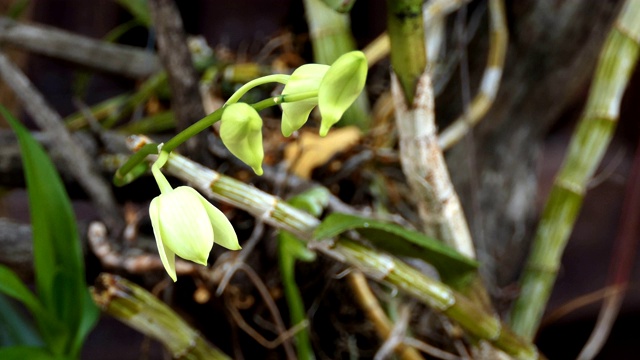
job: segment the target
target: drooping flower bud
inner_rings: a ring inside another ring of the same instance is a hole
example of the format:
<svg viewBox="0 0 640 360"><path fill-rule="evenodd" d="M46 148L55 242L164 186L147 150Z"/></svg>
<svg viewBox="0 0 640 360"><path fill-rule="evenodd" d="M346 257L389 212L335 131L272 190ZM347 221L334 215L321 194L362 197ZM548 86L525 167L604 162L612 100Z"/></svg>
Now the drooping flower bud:
<svg viewBox="0 0 640 360"><path fill-rule="evenodd" d="M310 92L317 91L323 78L329 69L329 65L315 64L307 64L301 66L293 72L282 92L282 95ZM282 117L281 128L283 135L288 137L295 131L301 128L308 119L310 113L318 103L318 98L314 97L309 99L293 102L286 102L281 105L283 113Z"/></svg>
<svg viewBox="0 0 640 360"><path fill-rule="evenodd" d="M346 110L352 105L363 90L366 80L368 68L366 57L361 51L352 51L341 56L333 63L323 78L320 85L318 96L318 104L322 118L320 132L320 136L326 136L331 126L338 122Z"/></svg>
<svg viewBox="0 0 640 360"><path fill-rule="evenodd" d="M223 142L232 154L251 167L257 175L263 175L262 164L264 156L262 141L262 120L256 109L245 103L234 103L226 107L221 117L220 136Z"/></svg>
<svg viewBox="0 0 640 360"><path fill-rule="evenodd" d="M235 231L226 216L191 187L183 186L169 191L165 191L151 201L149 212L155 237L161 260L167 272L173 281L177 280L175 265L175 255L205 266L214 242L230 250L239 250L240 246Z"/></svg>

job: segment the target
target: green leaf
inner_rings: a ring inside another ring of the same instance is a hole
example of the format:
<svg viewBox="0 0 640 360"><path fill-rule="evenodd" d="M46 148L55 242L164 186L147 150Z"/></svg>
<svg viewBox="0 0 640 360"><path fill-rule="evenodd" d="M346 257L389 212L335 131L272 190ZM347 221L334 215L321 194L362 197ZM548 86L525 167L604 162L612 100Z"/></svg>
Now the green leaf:
<svg viewBox="0 0 640 360"><path fill-rule="evenodd" d="M341 213L332 213L315 229L314 238L318 240L332 238L350 230L355 230L377 247L396 255L421 259L433 265L439 272L444 282L451 283L465 281L468 276L475 272L478 266L477 262L461 254L437 240L415 231L408 230L398 225L367 218Z"/></svg>
<svg viewBox="0 0 640 360"><path fill-rule="evenodd" d="M0 325L0 347L7 346L20 345L39 346L43 345L43 341L36 328L32 319L28 318L22 309L17 306L17 302L7 297L6 295L0 294Z"/></svg>
<svg viewBox="0 0 640 360"><path fill-rule="evenodd" d="M93 328L100 315L100 310L96 307L89 291L85 291L82 305L84 312L76 334L75 339L73 339L71 357L74 358L79 358L80 351L88 334Z"/></svg>
<svg viewBox="0 0 640 360"><path fill-rule="evenodd" d="M302 260L307 262L315 260L316 254L308 249L304 243L292 234L282 230L278 235L278 244L279 264L285 296L289 310L292 327L308 319L307 318L302 296L295 280L295 260ZM309 328L305 328L295 334L297 354L299 359L306 360L311 360L315 359L310 340Z"/></svg>
<svg viewBox="0 0 640 360"><path fill-rule="evenodd" d="M307 318L303 300L301 293L295 280L295 262L298 260L309 262L315 261L316 257L316 253L308 249L305 243L290 233L285 231L280 231L278 235L278 245L279 265L285 296L288 306L292 327L308 319ZM291 198L286 202L298 209L306 211L315 216L319 216L328 203L329 197L329 193L327 189L322 187L317 187L305 191ZM296 333L295 338L298 358L302 360L311 360L315 359L310 339L309 329L306 328Z"/></svg>
<svg viewBox="0 0 640 360"><path fill-rule="evenodd" d="M0 292L24 304L27 309L35 315L46 312L46 311L36 296L26 287L15 273L9 268L1 264L0 265Z"/></svg>
<svg viewBox="0 0 640 360"><path fill-rule="evenodd" d="M32 360L54 360L58 358L53 355L45 349L40 347L18 346L14 346L10 347L6 347L0 348L0 359L7 360L21 360L25 359Z"/></svg>
<svg viewBox="0 0 640 360"><path fill-rule="evenodd" d="M315 187L297 195L288 200L287 203L298 209L305 211L314 216L317 217L321 215L325 207L328 205L330 193L325 187Z"/></svg>
<svg viewBox="0 0 640 360"><path fill-rule="evenodd" d="M37 297L27 288L13 271L7 267L0 264L0 292L3 294L21 302L32 314L38 323L40 329L45 340L50 348L61 349L64 345L60 339L61 335L65 334L65 331L50 312L45 308Z"/></svg>
<svg viewBox="0 0 640 360"><path fill-rule="evenodd" d="M25 128L4 107L0 106L0 112L15 132L19 140L28 191L34 247L34 263L36 282L40 302L46 311L62 323L66 331L57 330L55 334L42 334L45 339L59 338L62 333L66 335L64 351L71 354L77 350L71 347L82 323L89 321L94 324L97 319L95 305L84 303L88 290L84 281L84 270L83 255L80 245L80 240L72 207L61 180L55 168L43 149ZM41 326L41 331L51 330L50 326ZM29 299L32 305L34 299Z"/></svg>

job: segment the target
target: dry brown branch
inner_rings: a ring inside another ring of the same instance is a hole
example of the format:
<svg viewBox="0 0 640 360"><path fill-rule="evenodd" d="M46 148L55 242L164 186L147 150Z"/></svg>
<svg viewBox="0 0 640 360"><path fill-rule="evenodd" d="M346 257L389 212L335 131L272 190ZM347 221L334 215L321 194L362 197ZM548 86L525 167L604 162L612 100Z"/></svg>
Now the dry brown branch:
<svg viewBox="0 0 640 360"><path fill-rule="evenodd" d="M172 95L171 104L175 117L178 131L182 131L205 116L200 94L199 79L192 62L191 54L188 47L187 40L180 14L173 0L152 0L148 2L151 15L156 32L160 60L167 73ZM206 134L203 133L189 140L186 144L187 153L199 161L202 161L206 142Z"/></svg>
<svg viewBox="0 0 640 360"><path fill-rule="evenodd" d="M98 222L94 222L89 225L87 236L90 249L98 258L104 267L111 270L116 269L124 270L131 274L142 274L154 271L164 271L164 267L158 255L156 254L145 253L138 249L130 249L124 253L117 251L111 243L107 233L107 229L103 223ZM198 273L198 265L178 258L175 263L177 275L186 275Z"/></svg>
<svg viewBox="0 0 640 360"><path fill-rule="evenodd" d="M78 35L48 26L23 24L6 17L0 17L0 44L5 44L20 49L68 61L99 70L136 78L146 77L160 70L160 65L158 59L154 54L144 50L130 46L112 44Z"/></svg>
<svg viewBox="0 0 640 360"><path fill-rule="evenodd" d="M4 264L13 270L24 279L28 279L33 277L33 270L32 266L33 258L33 247L31 239L32 234L30 225L26 224L19 224L7 219L0 218L0 264Z"/></svg>
<svg viewBox="0 0 640 360"><path fill-rule="evenodd" d="M0 75L18 96L25 109L34 119L40 128L50 134L55 145L55 149L61 154L69 170L95 203L100 216L111 229L118 232L122 229L122 221L119 209L113 197L110 185L100 175L96 165L79 143L72 137L65 127L62 118L49 106L44 98L21 70L11 63L5 55L0 52Z"/></svg>

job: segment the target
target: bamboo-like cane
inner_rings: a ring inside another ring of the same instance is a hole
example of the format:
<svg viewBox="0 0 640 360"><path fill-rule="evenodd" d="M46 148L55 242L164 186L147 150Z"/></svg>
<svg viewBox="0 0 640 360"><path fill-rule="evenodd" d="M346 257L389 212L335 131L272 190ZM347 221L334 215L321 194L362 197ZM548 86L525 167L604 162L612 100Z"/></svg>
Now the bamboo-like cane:
<svg viewBox="0 0 640 360"><path fill-rule="evenodd" d="M439 142L440 146L443 151L448 149L461 140L470 130L475 125L481 120L488 111L496 97L503 70L504 63L506 55L508 40L508 30L506 24L504 5L503 0L489 0L490 26L490 46L486 68L484 72L479 92L472 101L468 108L464 110L464 114L457 119L448 127L443 131L439 137Z"/></svg>
<svg viewBox="0 0 640 360"><path fill-rule="evenodd" d="M552 289L560 264L562 254L581 206L587 186L603 156L613 134L619 115L620 103L627 85L637 62L640 49L640 0L627 0L605 42L600 57L586 107L572 139L563 165L556 178L538 226L527 265L521 279L521 292L513 307L511 321L514 331L529 339L535 335Z"/></svg>
<svg viewBox="0 0 640 360"><path fill-rule="evenodd" d="M406 0L404 1L388 1L388 28L391 44L391 60L394 72L392 76L392 89L399 140L402 167L408 182L418 200L418 210L427 234L444 241L465 255L475 258L475 251L468 227L457 195L451 183L445 162L437 141L435 119L433 93L429 74L425 72L427 64L422 17L422 0Z"/></svg>
<svg viewBox="0 0 640 360"><path fill-rule="evenodd" d="M210 344L196 331L192 328L178 315L165 304L147 291L137 285L117 276L104 273L97 279L95 287L91 288L92 297L99 307L108 314L146 335L162 343L175 359L194 360L206 359L219 360L231 360L228 356Z"/></svg>
<svg viewBox="0 0 640 360"><path fill-rule="evenodd" d="M373 279L384 281L439 311L458 323L474 337L486 340L499 349L519 359L536 359L540 358L535 346L517 336L495 316L486 311L481 305L472 302L449 287L421 273L393 256L374 250L352 241L342 239L334 243L328 241L309 243L319 251L349 265L356 267ZM168 173L190 184L207 197L228 203L246 211L270 225L291 232L304 241L311 242L313 231L321 223L318 219L307 213L290 206L280 199L235 179L225 176L177 154L172 154L164 169ZM131 145L142 145L137 143Z"/></svg>

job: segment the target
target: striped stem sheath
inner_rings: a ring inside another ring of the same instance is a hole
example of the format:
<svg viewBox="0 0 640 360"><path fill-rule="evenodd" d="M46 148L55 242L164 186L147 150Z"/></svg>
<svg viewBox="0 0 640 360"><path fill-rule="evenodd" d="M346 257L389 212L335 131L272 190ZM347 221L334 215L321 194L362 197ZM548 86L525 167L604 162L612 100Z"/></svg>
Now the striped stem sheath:
<svg viewBox="0 0 640 360"><path fill-rule="evenodd" d="M391 61L393 69L391 85L399 143L402 168L411 189L416 195L418 210L426 233L445 242L463 254L475 258L475 251L468 227L456 192L452 185L444 158L437 141L434 107L434 98L430 75L425 71L427 64L422 4L422 0L406 0L400 1L388 0L388 29L391 47Z"/></svg>
<svg viewBox="0 0 640 360"><path fill-rule="evenodd" d="M414 101L411 106L407 106L397 77L393 74L391 83L399 141L402 168L407 178L408 183L416 197L418 209L424 229L427 234L444 242L470 258L475 258L475 250L459 199L450 179L446 163L437 141L434 107L433 93L429 74L424 73L420 78L415 92Z"/></svg>
<svg viewBox="0 0 640 360"><path fill-rule="evenodd" d="M92 297L96 303L104 312L146 335L162 343L171 354L173 359L194 360L201 359L224 360L232 359L209 343L194 329L187 324L182 318L163 302L143 288L119 276L103 273L96 279L96 285L91 288Z"/></svg>
<svg viewBox="0 0 640 360"><path fill-rule="evenodd" d="M425 275L394 257L369 248L350 240L340 240L333 243L316 242L315 247L320 251L338 260L361 270L371 278L386 282L402 291L415 297L459 323L473 336L489 341L496 347L517 358L524 359L539 359L537 349L529 342L523 340L508 330L499 319L447 286ZM194 186L205 196L231 204L248 212L270 225L290 232L308 242L312 240L313 231L320 224L319 220L307 213L290 206L280 199L242 182L216 172L177 154L172 154L165 167L166 172Z"/></svg>
<svg viewBox="0 0 640 360"><path fill-rule="evenodd" d="M486 114L495 100L501 79L506 55L509 34L506 24L504 5L503 0L489 0L490 30L490 46L486 68L484 72L479 92L472 101L465 113L458 118L448 127L444 130L439 137L439 142L440 146L443 151L449 149L463 138Z"/></svg>
<svg viewBox="0 0 640 360"><path fill-rule="evenodd" d="M613 135L619 115L620 102L638 59L640 38L640 0L627 0L624 5L603 47L585 110L570 143L568 151L561 169L557 175L539 223L527 264L521 279L521 292L513 307L511 321L514 331L529 339L533 338L538 327L556 278L562 255L578 214L589 182L597 168Z"/></svg>

